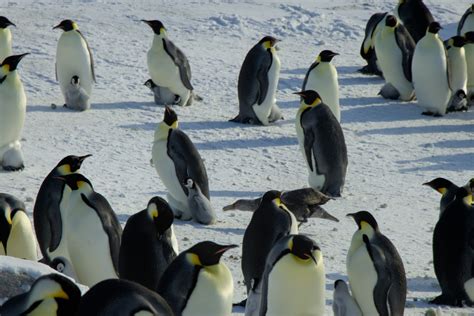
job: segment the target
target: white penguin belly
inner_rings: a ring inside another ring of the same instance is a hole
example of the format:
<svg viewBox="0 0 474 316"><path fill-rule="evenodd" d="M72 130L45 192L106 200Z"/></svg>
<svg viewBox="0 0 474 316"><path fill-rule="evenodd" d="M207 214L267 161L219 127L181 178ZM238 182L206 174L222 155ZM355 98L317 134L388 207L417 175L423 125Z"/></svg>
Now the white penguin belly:
<svg viewBox="0 0 474 316"><path fill-rule="evenodd" d="M67 224L67 242L72 264L77 275L79 282L90 287L103 280L117 277L112 260L108 236L104 230L100 219L95 210L85 204L78 193L73 193L74 197L71 198L70 208L68 213Z"/></svg>
<svg viewBox="0 0 474 316"><path fill-rule="evenodd" d="M0 29L0 64L7 57L12 55L12 39L11 32L9 28L2 28L4 29Z"/></svg>
<svg viewBox="0 0 474 316"><path fill-rule="evenodd" d="M15 72L9 74L4 82L0 86L0 152L1 153L0 160L1 161L3 155L2 151L6 151L6 148L2 148L20 140L25 118L26 110L26 97L23 86L19 78L18 74Z"/></svg>
<svg viewBox="0 0 474 316"><path fill-rule="evenodd" d="M339 98L338 83L337 79L338 77L337 72L334 66L330 63L322 62L310 72L305 88L305 90L313 90L319 93L323 102L328 105L334 115L339 122L340 120L340 111Z"/></svg>
<svg viewBox="0 0 474 316"><path fill-rule="evenodd" d="M80 34L75 31L69 31L62 34L58 42L56 58L56 65L57 77L63 94L65 97L67 89L71 82L71 78L76 75L80 78L80 85L90 97L92 88L92 80L93 82L91 67L91 59L88 51L86 42L83 39Z"/></svg>
<svg viewBox="0 0 474 316"><path fill-rule="evenodd" d="M325 273L322 258L318 260L317 267L312 260L304 261L288 253L278 261L273 267L268 278L267 307L266 316L303 316L324 315L325 299Z"/></svg>
<svg viewBox="0 0 474 316"><path fill-rule="evenodd" d="M372 262L365 246L363 243L347 260L347 270L352 294L359 306L364 316L365 315L378 315L375 305L373 295L373 290L377 281L377 273Z"/></svg>
<svg viewBox="0 0 474 316"><path fill-rule="evenodd" d="M463 47L465 48L465 52L467 68L467 73L468 79L467 84L467 88L470 93L474 92L474 44L467 44Z"/></svg>
<svg viewBox="0 0 474 316"><path fill-rule="evenodd" d="M8 240L7 247L7 255L28 260L37 261L37 257L36 238L33 232L32 226L30 221L27 215L23 212L17 212L14 217L12 222L12 226Z"/></svg>
<svg viewBox="0 0 474 316"><path fill-rule="evenodd" d="M273 58L272 60L272 64L267 74L268 78L268 86L267 93L264 100L261 105L256 104L252 105L252 109L257 117L263 125L269 125L269 117L272 108L276 102L275 95L278 83L280 70L280 61L278 57L275 53L272 53Z"/></svg>
<svg viewBox="0 0 474 316"><path fill-rule="evenodd" d="M55 315L57 315L57 311L59 306L54 298L46 298L32 311L27 314L27 315L34 316ZM31 306L34 302L31 302Z"/></svg>
<svg viewBox="0 0 474 316"><path fill-rule="evenodd" d="M443 115L445 114L447 105L451 94L448 84L447 68L446 57L443 45L440 41L430 37L433 35L427 35L418 42L415 50L412 65L412 76L416 94L419 105L432 112Z"/></svg>
<svg viewBox="0 0 474 316"><path fill-rule="evenodd" d="M472 278L468 280L464 283L464 288L466 292L466 293L471 301L473 301L474 299L474 278Z"/></svg>
<svg viewBox="0 0 474 316"><path fill-rule="evenodd" d="M402 60L402 54L396 42L394 31L383 29L377 36L375 40L375 49L378 60L386 82L392 84L397 89L400 94L400 99L406 101L412 100L414 96L414 88L412 83L406 79L403 69Z"/></svg>
<svg viewBox="0 0 474 316"><path fill-rule="evenodd" d="M465 51L463 47L460 48L452 47L448 52L449 63L450 67L450 86L454 94L457 90L462 90L467 93L467 64L466 60Z"/></svg>
<svg viewBox="0 0 474 316"><path fill-rule="evenodd" d="M232 311L233 283L231 272L223 263L221 263L208 267L202 268L199 273L196 285L189 298L181 316L209 316L213 315L218 316L230 316Z"/></svg>

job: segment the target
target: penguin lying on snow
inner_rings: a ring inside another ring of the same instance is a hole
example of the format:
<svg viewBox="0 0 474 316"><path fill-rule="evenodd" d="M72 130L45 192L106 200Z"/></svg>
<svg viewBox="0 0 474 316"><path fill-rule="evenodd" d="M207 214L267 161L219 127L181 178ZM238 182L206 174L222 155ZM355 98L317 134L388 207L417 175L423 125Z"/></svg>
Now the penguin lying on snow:
<svg viewBox="0 0 474 316"><path fill-rule="evenodd" d="M382 27L385 16L389 13L386 12L384 13L376 13L371 16L367 23L365 30L365 36L360 49L360 56L367 61L367 65L360 69L359 68L359 72L366 74L374 74L379 76L383 76L382 72L378 65L377 58L374 46L374 41L375 37Z"/></svg>
<svg viewBox="0 0 474 316"><path fill-rule="evenodd" d="M216 223L216 215L214 210L211 205L209 200L202 192L198 184L194 182L191 178L188 178L185 183L185 185L188 190L188 206L193 218L198 222L202 224L208 225Z"/></svg>
<svg viewBox="0 0 474 316"><path fill-rule="evenodd" d="M175 103L176 101L176 95L173 93L167 88L159 86L154 83L152 79L149 79L143 84L147 87L153 92L154 96L154 101L156 105L171 105Z"/></svg>
<svg viewBox="0 0 474 316"><path fill-rule="evenodd" d="M8 26L17 26L9 20L9 19L3 16L0 16L0 62L1 62L7 57L11 55L12 55L12 37L11 32Z"/></svg>
<svg viewBox="0 0 474 316"><path fill-rule="evenodd" d="M354 298L350 295L349 289L345 281L340 279L335 281L334 286L333 299L333 303L332 308L335 316L363 316L357 303Z"/></svg>

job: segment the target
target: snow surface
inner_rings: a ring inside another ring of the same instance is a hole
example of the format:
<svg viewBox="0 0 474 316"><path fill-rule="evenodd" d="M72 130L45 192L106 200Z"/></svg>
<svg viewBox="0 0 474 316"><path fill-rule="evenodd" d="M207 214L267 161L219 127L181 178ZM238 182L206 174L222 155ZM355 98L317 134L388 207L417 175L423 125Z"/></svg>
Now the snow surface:
<svg viewBox="0 0 474 316"><path fill-rule="evenodd" d="M431 241L433 228L438 216L439 194L420 184L441 175L458 184L465 184L474 175L474 112L449 114L441 118L424 117L416 104L387 101L376 95L384 81L376 77L364 76L355 71L365 64L358 54L366 22L373 13L391 10L396 4L396 0L322 0L318 1L246 0L106 1L0 0L0 13L18 25L13 30L14 53L31 52L18 66L28 96L28 111L25 124L23 145L26 169L16 173L0 172L0 191L10 193L26 201L30 213L42 180L61 158L69 154L94 154L83 165L82 172L109 201L123 224L131 214L143 209L153 195L165 196L165 189L150 163L153 134L156 124L162 120L163 108L153 105L153 96L143 84L149 77L146 66L146 53L152 42L152 30L139 19L160 19L168 29L170 38L187 54L191 65L195 90L205 100L188 108L177 108L181 127L192 139L205 160L210 182L212 202L218 212L219 220L216 225L207 227L188 222L176 222L176 231L182 250L202 240L241 244L243 234L252 214L244 212L221 212L221 208L239 198L253 198L270 189L290 190L306 186L307 170L297 144L294 120L298 106L298 98L292 94L300 89L306 70L322 49L330 49L340 53L334 60L339 73L342 119L349 155L349 166L343 198L327 203L326 209L340 219L339 223L312 219L300 231L317 240L324 254L327 274L326 311L331 314L333 282L339 278L346 278L345 258L356 225L344 214L361 210L373 211L382 231L393 241L403 258L408 280L407 315L420 314L430 307L426 302L440 293L433 270ZM268 127L245 126L226 122L237 114L237 80L240 66L248 50L264 35L273 35L281 39L279 54L282 66L277 96L285 120ZM56 43L61 32L50 29L66 17L76 20L92 49L96 63L97 82L92 93L92 109L84 113L49 108L51 103L62 104L63 100L54 73ZM471 2L467 0L425 0L434 16L445 27L442 36L453 35L458 21ZM244 296L240 263L241 248L223 256L235 279L235 301L240 301ZM452 313L460 311L474 313L474 309L443 309Z"/></svg>

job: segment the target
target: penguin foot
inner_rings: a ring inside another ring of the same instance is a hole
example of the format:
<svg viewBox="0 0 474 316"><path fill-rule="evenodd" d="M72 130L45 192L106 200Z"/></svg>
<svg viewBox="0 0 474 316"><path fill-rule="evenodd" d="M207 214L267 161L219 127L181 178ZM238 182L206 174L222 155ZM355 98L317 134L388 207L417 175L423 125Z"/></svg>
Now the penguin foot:
<svg viewBox="0 0 474 316"><path fill-rule="evenodd" d="M451 306L462 307L463 306L462 301L451 297L444 294L442 294L440 295L429 302L429 303L437 305L447 305Z"/></svg>
<svg viewBox="0 0 474 316"><path fill-rule="evenodd" d="M427 111L420 113L425 116L434 116L434 113L430 111Z"/></svg>
<svg viewBox="0 0 474 316"><path fill-rule="evenodd" d="M20 171L24 169L24 164L19 165L21 166L2 166L3 170L8 171Z"/></svg>
<svg viewBox="0 0 474 316"><path fill-rule="evenodd" d="M383 76L382 72L377 69L372 69L374 68L369 65L367 65L363 67L359 69L358 68L358 73L359 72L366 75L376 75L382 77L384 77Z"/></svg>

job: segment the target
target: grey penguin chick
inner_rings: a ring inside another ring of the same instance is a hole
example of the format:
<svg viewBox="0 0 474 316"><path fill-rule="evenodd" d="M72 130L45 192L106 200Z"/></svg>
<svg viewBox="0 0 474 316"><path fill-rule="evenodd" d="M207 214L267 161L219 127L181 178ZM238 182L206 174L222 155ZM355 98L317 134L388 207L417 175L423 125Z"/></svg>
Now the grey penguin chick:
<svg viewBox="0 0 474 316"><path fill-rule="evenodd" d="M192 178L187 178L184 185L188 188L188 206L192 215L193 219L202 224L208 225L216 223L216 215L213 209L209 200L202 192L198 184L194 182Z"/></svg>
<svg viewBox="0 0 474 316"><path fill-rule="evenodd" d="M77 281L78 279L71 262L66 258L61 256L54 258L49 264L50 267L63 274Z"/></svg>
<svg viewBox="0 0 474 316"><path fill-rule="evenodd" d="M147 87L153 92L154 96L154 101L156 105L168 105L175 104L177 99L177 96L169 89L165 87L159 86L154 83L152 79L149 79L143 84Z"/></svg>
<svg viewBox="0 0 474 316"><path fill-rule="evenodd" d="M75 74L71 79L70 85L66 87L65 96L65 102L64 107L66 107L73 110L84 111L90 108L89 96L87 92L81 86L80 82L80 78Z"/></svg>
<svg viewBox="0 0 474 316"><path fill-rule="evenodd" d="M335 316L363 316L358 305L354 298L350 295L349 289L345 281L339 279L334 282L333 303L332 308Z"/></svg>

